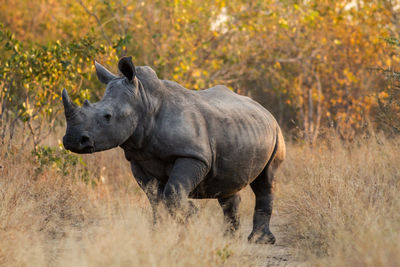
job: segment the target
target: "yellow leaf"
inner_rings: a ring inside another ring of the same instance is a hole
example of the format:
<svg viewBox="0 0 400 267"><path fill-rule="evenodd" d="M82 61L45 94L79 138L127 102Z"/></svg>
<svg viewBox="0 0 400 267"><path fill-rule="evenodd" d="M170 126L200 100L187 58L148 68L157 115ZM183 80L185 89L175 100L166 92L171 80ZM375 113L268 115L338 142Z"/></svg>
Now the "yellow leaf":
<svg viewBox="0 0 400 267"><path fill-rule="evenodd" d="M381 94L380 92L378 97L381 99L385 99L389 97L388 93L387 93L384 91L381 92Z"/></svg>

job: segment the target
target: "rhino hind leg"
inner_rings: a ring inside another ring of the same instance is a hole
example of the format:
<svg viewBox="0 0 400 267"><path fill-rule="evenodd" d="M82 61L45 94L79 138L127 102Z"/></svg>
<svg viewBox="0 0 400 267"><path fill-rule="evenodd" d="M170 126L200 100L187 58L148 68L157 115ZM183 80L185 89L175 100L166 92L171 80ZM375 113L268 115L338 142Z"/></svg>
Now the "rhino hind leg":
<svg viewBox="0 0 400 267"><path fill-rule="evenodd" d="M222 208L224 215L224 220L227 226L227 230L226 233L232 235L238 230L240 225L239 211L240 197L237 193L232 196L225 198L218 198L219 203Z"/></svg>
<svg viewBox="0 0 400 267"><path fill-rule="evenodd" d="M264 169L256 179L250 184L251 188L255 195L256 200L255 203L255 207L253 219L253 229L247 240L251 242L262 244L275 244L275 236L271 233L269 225L272 213L273 201L272 185L276 171L283 161L286 154L286 150L284 140L281 132L279 129L274 150L270 160Z"/></svg>
<svg viewBox="0 0 400 267"><path fill-rule="evenodd" d="M255 208L253 218L253 229L251 233L248 238L249 241L260 244L275 244L275 237L271 232L269 226L272 212L273 202L272 186L273 176L273 170L269 170L267 166L262 172L250 185L255 195Z"/></svg>

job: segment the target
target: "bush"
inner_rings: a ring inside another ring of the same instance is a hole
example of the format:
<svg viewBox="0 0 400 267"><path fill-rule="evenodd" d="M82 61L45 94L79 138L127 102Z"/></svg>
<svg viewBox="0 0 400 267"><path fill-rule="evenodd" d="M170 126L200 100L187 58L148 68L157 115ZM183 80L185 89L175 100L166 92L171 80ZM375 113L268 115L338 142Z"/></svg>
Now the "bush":
<svg viewBox="0 0 400 267"><path fill-rule="evenodd" d="M379 93L377 98L378 106L378 114L377 118L379 122L387 132L397 133L396 134L400 133L400 72L393 69L379 69L386 77L388 81L389 85L388 89ZM400 40L395 38L386 39L387 42L396 48L398 53L400 46Z"/></svg>
<svg viewBox="0 0 400 267"><path fill-rule="evenodd" d="M32 137L34 148L60 123L59 116L62 110L61 99L62 88L68 88L74 100L78 103L82 103L84 99L90 99L92 95L87 86L93 71L92 63L94 58L105 53L107 49L101 45L97 45L94 38L90 36L65 43L58 41L44 45L38 45L21 42L15 38L11 31L0 27L0 46L5 47L0 56L0 89L1 108L0 113L0 121L2 128L1 136L3 144L6 130L10 130L10 136L15 123L20 122L26 125Z"/></svg>
<svg viewBox="0 0 400 267"><path fill-rule="evenodd" d="M84 181L86 184L90 182L93 186L97 184L94 179L90 179L86 163L83 161L82 157L72 153L64 149L61 143L59 148L55 148L47 146L39 146L34 150L32 151L32 155L34 156L37 163L35 169L36 176L38 175L46 169L49 168L53 168L59 174L64 177L74 174L73 177L79 176L82 181Z"/></svg>

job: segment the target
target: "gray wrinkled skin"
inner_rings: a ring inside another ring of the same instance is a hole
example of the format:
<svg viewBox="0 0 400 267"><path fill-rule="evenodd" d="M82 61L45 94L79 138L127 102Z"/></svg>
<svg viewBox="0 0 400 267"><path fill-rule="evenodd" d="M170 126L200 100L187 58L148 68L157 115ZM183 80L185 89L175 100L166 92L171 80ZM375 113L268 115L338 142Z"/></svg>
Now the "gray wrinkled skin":
<svg viewBox="0 0 400 267"><path fill-rule="evenodd" d="M163 201L172 214L178 210L188 210L192 205L187 198L217 198L223 210L225 219L229 226L229 230L233 232L239 228L238 206L240 202L238 191L250 184L256 198L253 230L248 239L257 243L274 243L275 239L268 227L272 211L272 182L276 170L285 157L285 149L284 140L277 122L269 112L252 99L234 93L227 88L220 85L201 91L191 91L172 81L159 80L155 72L148 66L134 67L131 57L123 57L118 64L122 77L116 76L96 62L96 71L100 81L108 85L102 101L92 104L86 101L82 107L75 106L70 100L66 91L62 93L67 125L66 134L63 139L65 148L77 153L90 153L109 149L119 146L124 150L126 158L131 164L133 174L138 183L146 193L153 207Z"/></svg>

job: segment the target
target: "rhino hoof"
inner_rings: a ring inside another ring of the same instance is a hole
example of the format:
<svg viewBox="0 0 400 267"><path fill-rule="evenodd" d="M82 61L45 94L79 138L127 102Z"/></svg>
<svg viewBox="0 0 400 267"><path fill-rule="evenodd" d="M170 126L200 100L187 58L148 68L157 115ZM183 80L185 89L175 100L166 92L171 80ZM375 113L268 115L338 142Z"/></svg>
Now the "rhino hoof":
<svg viewBox="0 0 400 267"><path fill-rule="evenodd" d="M233 226L229 226L225 229L224 234L224 236L228 238L240 238L241 235L240 234L237 228L234 228Z"/></svg>
<svg viewBox="0 0 400 267"><path fill-rule="evenodd" d="M248 240L248 241L253 243L260 244L274 244L276 240L274 236L271 232L267 233L268 232L257 233L253 233L253 232L249 235Z"/></svg>

